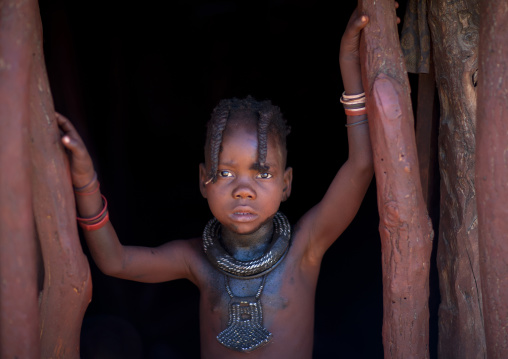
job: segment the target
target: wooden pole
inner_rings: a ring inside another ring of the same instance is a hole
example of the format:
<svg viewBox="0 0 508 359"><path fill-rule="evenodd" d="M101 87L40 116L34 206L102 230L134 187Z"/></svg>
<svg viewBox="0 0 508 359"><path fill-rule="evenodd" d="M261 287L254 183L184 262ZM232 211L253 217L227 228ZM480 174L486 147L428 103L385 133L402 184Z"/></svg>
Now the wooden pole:
<svg viewBox="0 0 508 359"><path fill-rule="evenodd" d="M413 114L411 104L410 89L398 36L394 4L392 0L359 1L359 10L371 18L362 37L361 49L363 81L368 103L369 125L374 157L382 248L383 294L384 315L382 332L385 358L429 358L428 340L429 316L428 310L430 257L432 246L432 227L422 194L417 156Z"/></svg>
<svg viewBox="0 0 508 359"><path fill-rule="evenodd" d="M60 134L55 118L55 111L46 72L42 46L42 27L37 0L30 0L31 16L27 21L33 30L34 38L31 50L34 57L32 75L27 84L27 91L30 103L33 206L36 226L44 264L44 280L40 308L41 358L79 358L79 347L81 327L83 316L91 297L91 282L89 265L80 245L77 229L75 205L67 158L60 140Z"/></svg>
<svg viewBox="0 0 508 359"><path fill-rule="evenodd" d="M508 202L508 164L507 160L508 140L508 9L506 1L496 0L481 0L480 11L480 32L477 121L476 181L479 235L481 290L483 298L483 315L484 319L487 357L491 359L508 358Z"/></svg>
<svg viewBox="0 0 508 359"><path fill-rule="evenodd" d="M441 179L440 224L437 257L441 299L439 310L439 330L438 353L440 358L455 358L460 359L485 358L485 342L482 313L481 283L479 269L478 229L477 222L476 195L474 186L475 166L476 100L476 89L479 21L478 0L462 0L451 2L444 0L430 0L429 11L429 26L431 31L441 115L439 129L439 160Z"/></svg>
<svg viewBox="0 0 508 359"><path fill-rule="evenodd" d="M33 222L30 175L29 122L29 101L26 90L34 60L32 56L31 46L33 38L33 32L29 26L28 14L31 10L31 5L14 0L0 0L0 225L0 358L38 358L40 353L39 336L39 321L37 276L36 243Z"/></svg>
<svg viewBox="0 0 508 359"><path fill-rule="evenodd" d="M91 284L89 267L80 245L77 229L74 199L68 168L67 158L61 144L45 67L42 45L42 28L37 0L0 0L0 143L2 150L0 154L0 247L0 268L1 272L0 295L1 320L0 325L0 357L5 358L79 358L79 343L82 319L91 297ZM36 265L41 254L44 266L40 273L42 291L39 296ZM37 239L41 245L38 253Z"/></svg>

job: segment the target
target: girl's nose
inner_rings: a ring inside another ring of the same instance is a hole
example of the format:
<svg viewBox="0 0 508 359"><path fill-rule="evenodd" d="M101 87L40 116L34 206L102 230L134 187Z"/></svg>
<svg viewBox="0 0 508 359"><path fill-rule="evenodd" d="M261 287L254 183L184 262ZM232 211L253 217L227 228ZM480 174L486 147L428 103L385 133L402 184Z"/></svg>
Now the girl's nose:
<svg viewBox="0 0 508 359"><path fill-rule="evenodd" d="M244 183L239 183L239 185L235 187L232 194L235 199L255 199L256 197L256 193L253 188L249 185L247 183L243 182Z"/></svg>

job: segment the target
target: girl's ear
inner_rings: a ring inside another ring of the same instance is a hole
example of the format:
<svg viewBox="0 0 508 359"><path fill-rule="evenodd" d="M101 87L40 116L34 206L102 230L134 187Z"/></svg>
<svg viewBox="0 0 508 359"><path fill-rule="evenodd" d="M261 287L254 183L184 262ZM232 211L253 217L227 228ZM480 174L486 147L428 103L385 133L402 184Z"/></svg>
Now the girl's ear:
<svg viewBox="0 0 508 359"><path fill-rule="evenodd" d="M207 198L206 184L207 180L207 174L206 167L204 163L200 163L199 168L199 184L201 193L204 198Z"/></svg>
<svg viewBox="0 0 508 359"><path fill-rule="evenodd" d="M293 171L291 167L287 167L284 173L284 185L281 202L282 200L282 202L286 201L289 197L291 192L291 188L293 175Z"/></svg>

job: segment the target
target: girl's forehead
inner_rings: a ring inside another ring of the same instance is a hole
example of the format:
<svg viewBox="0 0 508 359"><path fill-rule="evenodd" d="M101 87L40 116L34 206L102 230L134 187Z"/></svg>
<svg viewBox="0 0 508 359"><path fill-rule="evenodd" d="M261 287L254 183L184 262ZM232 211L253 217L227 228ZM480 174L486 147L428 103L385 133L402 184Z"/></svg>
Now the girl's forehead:
<svg viewBox="0 0 508 359"><path fill-rule="evenodd" d="M250 111L243 110L239 110L231 114L226 124L225 131L231 130L242 129L257 132L258 116Z"/></svg>
<svg viewBox="0 0 508 359"><path fill-rule="evenodd" d="M209 131L214 128L209 126L209 129L205 151L205 163L212 165L214 160L214 156L210 157L212 152L218 150L215 156L216 160L220 161L222 156L223 151L228 151L235 147L238 149L243 149L243 145L255 149L257 156L262 156L265 162L268 158L265 156L278 156L285 167L286 158L287 154L285 142L281 135L278 131L278 127L273 125L272 121L268 121L267 126L263 131L263 134L259 137L258 128L261 119L259 113L249 109L235 109L228 113L226 122L218 143L218 148L213 147L217 144L217 136L221 134ZM261 148L258 147L260 140L267 143L261 145Z"/></svg>
<svg viewBox="0 0 508 359"><path fill-rule="evenodd" d="M258 153L258 139L256 126L233 126L228 130L224 132L220 153L222 153L225 149L232 150L243 148L249 148L256 153L256 158ZM283 164L285 161L285 152L276 135L268 133L267 152L267 157L274 156L279 157Z"/></svg>
<svg viewBox="0 0 508 359"><path fill-rule="evenodd" d="M258 131L257 124L253 123L245 122L247 123L239 122L234 122L227 125L223 133L223 142L230 137L239 137L250 138L255 139L256 143L258 140ZM268 131L267 136L268 144L275 146L281 146L278 136L270 131Z"/></svg>
<svg viewBox="0 0 508 359"><path fill-rule="evenodd" d="M223 137L234 135L239 136L237 135L243 134L255 136L257 137L258 130L256 124L251 122L241 121L235 121L229 122L229 120L223 132Z"/></svg>

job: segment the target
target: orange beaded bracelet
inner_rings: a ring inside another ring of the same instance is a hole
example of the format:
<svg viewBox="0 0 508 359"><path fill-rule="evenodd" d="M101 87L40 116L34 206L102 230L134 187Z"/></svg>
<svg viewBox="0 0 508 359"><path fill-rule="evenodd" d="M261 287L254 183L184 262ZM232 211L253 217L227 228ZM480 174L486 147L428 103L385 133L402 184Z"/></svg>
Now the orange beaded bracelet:
<svg viewBox="0 0 508 359"><path fill-rule="evenodd" d="M349 116L358 116L367 114L367 110L364 106L363 108L355 109L344 109L346 115Z"/></svg>

